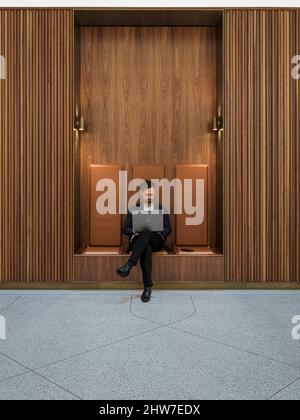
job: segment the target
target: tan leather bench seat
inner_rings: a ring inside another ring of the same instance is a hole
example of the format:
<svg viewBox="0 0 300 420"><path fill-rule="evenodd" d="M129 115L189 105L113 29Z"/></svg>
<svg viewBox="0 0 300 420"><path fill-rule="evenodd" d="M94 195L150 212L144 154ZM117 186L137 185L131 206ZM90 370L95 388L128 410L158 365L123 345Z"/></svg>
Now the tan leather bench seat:
<svg viewBox="0 0 300 420"><path fill-rule="evenodd" d="M83 250L82 253L82 254L89 255L118 255L122 253L121 247L113 246L101 246L103 247L97 246L89 246Z"/></svg>
<svg viewBox="0 0 300 420"><path fill-rule="evenodd" d="M186 247L182 246L183 247L175 247L175 251L176 255L213 255L217 253L212 249L209 247L204 247L206 246L200 247L202 246L194 247L196 246L191 247L187 246Z"/></svg>
<svg viewBox="0 0 300 420"><path fill-rule="evenodd" d="M107 247L102 246L102 247L93 246L89 246L87 247L81 251L81 254L86 255L91 255L95 256L100 255L129 255L129 253L127 253L120 247L107 246ZM159 255L169 255L168 251L163 249L157 252L152 253L154 254Z"/></svg>

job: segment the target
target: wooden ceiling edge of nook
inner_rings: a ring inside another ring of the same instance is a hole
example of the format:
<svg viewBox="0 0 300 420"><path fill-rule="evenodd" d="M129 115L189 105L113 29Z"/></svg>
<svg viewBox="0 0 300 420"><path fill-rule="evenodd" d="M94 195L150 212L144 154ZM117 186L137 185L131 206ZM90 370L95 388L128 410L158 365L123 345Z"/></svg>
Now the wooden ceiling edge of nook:
<svg viewBox="0 0 300 420"><path fill-rule="evenodd" d="M74 13L74 21L76 26L219 26L222 24L223 10L222 8L161 8L88 8L86 9L81 8L77 9L73 9Z"/></svg>

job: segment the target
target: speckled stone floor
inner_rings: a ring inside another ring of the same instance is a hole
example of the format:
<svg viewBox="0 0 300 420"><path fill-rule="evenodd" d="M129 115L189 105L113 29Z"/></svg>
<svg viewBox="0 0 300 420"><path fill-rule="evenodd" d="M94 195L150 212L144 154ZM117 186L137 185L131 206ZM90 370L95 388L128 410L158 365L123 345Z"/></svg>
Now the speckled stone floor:
<svg viewBox="0 0 300 420"><path fill-rule="evenodd" d="M6 326L6 339L0 339L0 399L300 399L300 341L292 338L293 317L300 314L300 291L194 291L157 290L153 289L151 301L147 303L140 302L140 292L135 290L105 291L0 291L0 314L3 328L4 319Z"/></svg>

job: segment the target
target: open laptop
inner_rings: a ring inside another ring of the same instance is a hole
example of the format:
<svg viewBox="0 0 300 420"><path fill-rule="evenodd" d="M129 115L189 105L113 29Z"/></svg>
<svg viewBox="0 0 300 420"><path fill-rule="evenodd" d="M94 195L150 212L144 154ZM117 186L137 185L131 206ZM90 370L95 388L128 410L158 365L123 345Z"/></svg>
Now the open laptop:
<svg viewBox="0 0 300 420"><path fill-rule="evenodd" d="M163 213L160 211L154 211L150 213L141 211L142 212L139 212L133 213L132 218L132 223L133 231L134 233L138 232L142 232L143 230L147 229L151 231L162 231L163 229Z"/></svg>

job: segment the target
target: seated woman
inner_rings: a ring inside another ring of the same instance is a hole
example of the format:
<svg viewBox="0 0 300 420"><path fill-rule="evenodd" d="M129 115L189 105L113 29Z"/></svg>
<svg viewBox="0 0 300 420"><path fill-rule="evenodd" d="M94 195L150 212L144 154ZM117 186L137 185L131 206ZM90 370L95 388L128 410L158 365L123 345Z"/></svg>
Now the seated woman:
<svg viewBox="0 0 300 420"><path fill-rule="evenodd" d="M171 228L169 216L160 204L155 205L155 186L148 180L140 186L140 194L141 196L139 206L129 210L125 221L123 230L125 234L129 236L129 251L132 251L128 261L122 266L115 271L122 277L128 276L133 266L137 265L139 259L143 277L144 290L141 296L142 302L146 302L150 301L151 289L153 285L152 278L152 252L161 250L165 245L165 241L167 237L171 232ZM153 231L145 229L140 232L133 232L132 215L134 209L138 209L140 211L152 211L158 209L163 211L163 229L160 231Z"/></svg>

